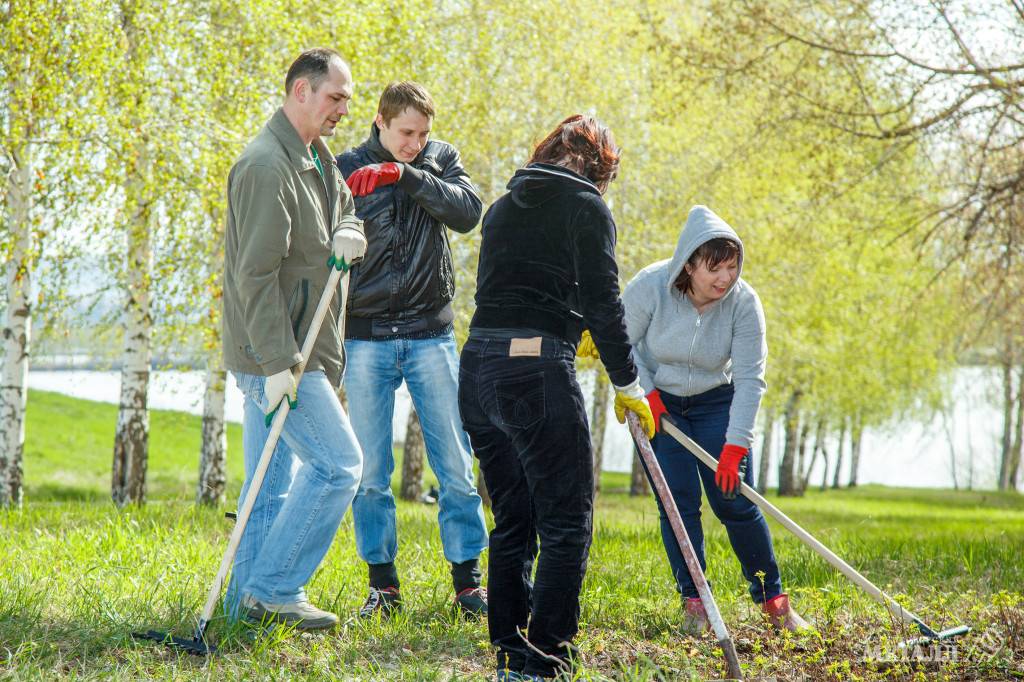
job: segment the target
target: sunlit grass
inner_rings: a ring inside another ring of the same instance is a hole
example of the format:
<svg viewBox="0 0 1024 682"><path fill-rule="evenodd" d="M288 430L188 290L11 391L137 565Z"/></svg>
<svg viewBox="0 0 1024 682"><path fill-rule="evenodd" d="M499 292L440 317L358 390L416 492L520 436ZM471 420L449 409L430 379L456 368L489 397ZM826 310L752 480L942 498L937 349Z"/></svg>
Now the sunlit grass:
<svg viewBox="0 0 1024 682"><path fill-rule="evenodd" d="M0 513L0 677L16 679L486 679L493 663L485 623L463 621L452 616L450 574L442 556L434 506L399 503L400 567L406 609L392 623L360 622L353 616L364 598L365 568L356 557L350 517L346 519L328 556L308 588L313 601L342 615L343 627L329 636L255 631L214 622L209 633L222 647L219 655L207 661L130 639L131 631L158 628L188 636L231 529L223 511L191 505L199 448L199 419L184 414L153 412L149 505L116 511L107 494L115 407L33 392L29 406L26 502L22 510ZM819 628L819 636L772 636L753 609L723 530L708 511L705 516L708 569L720 605L750 675L776 676L777 680L922 679L1013 679L1021 674L1024 649L1024 500L1017 494L903 490L869 487L772 501L859 570L937 628L968 622L977 631L960 642L957 661L943 664L867 663L865 653L890 650L895 642L914 633L893 626L885 612L779 526L772 524L783 578L796 606ZM607 474L598 504L594 540L584 592L580 644L584 658L583 676L590 679L707 679L725 674L714 638L690 639L678 635L679 609L660 542L654 500L625 495L626 476ZM240 442L236 427L229 428L233 496L239 484Z"/></svg>

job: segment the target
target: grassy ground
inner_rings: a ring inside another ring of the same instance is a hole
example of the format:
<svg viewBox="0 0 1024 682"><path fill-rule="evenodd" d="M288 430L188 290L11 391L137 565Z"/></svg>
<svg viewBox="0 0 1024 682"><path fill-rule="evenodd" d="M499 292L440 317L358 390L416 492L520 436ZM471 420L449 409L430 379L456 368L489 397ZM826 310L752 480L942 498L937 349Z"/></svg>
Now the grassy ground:
<svg viewBox="0 0 1024 682"><path fill-rule="evenodd" d="M450 614L450 581L441 554L435 507L400 502L401 570L406 609L395 621L363 623L351 618L364 597L365 569L357 560L349 517L308 590L314 601L343 615L344 627L332 634L304 635L284 631L256 632L215 622L210 631L223 654L203 660L131 639L132 630L161 628L187 636L216 569L230 529L221 509L198 509L191 504L199 442L199 420L184 414L154 412L151 424L150 501L145 507L116 511L107 495L116 408L38 392L30 395L27 430L26 501L23 509L0 514L0 679L487 679L493 661L484 624L456 619ZM1016 494L865 488L776 501L785 512L936 628L968 623L976 629L953 650L917 652L942 661L900 660L893 647L910 632L894 626L885 613L781 528L772 525L784 580L798 608L817 626L817 634L796 637L772 635L752 610L721 525L706 518L709 574L748 675L788 680L1024 679L1024 498ZM659 539L654 501L624 495L625 476L605 475L596 515L596 532L582 600L581 646L585 679L682 680L722 677L724 669L714 637L688 638L678 635L679 608ZM239 485L240 433L229 428L233 497Z"/></svg>

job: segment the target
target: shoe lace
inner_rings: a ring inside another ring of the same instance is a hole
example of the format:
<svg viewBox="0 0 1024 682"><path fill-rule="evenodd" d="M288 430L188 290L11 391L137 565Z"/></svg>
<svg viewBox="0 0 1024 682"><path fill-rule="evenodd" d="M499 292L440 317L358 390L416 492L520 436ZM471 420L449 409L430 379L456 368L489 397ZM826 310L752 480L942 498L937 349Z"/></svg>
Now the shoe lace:
<svg viewBox="0 0 1024 682"><path fill-rule="evenodd" d="M378 607L385 598L385 594L391 595L397 592L392 588L379 589L381 588L370 587L368 596L361 610L363 612L370 612L378 608Z"/></svg>

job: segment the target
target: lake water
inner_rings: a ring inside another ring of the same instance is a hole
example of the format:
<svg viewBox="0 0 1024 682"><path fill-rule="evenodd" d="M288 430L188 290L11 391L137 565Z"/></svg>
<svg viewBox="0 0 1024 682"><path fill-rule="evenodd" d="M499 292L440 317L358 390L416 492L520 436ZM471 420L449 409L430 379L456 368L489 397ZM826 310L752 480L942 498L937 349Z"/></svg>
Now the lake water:
<svg viewBox="0 0 1024 682"><path fill-rule="evenodd" d="M955 405L951 415L935 417L930 423L911 422L868 431L863 440L859 482L919 487L953 487L952 462L955 455L958 482L961 487L990 488L995 485L1001 439L1001 374L997 368L964 367L957 370L953 384ZM116 404L119 400L120 375L115 370L30 371L29 386L34 389L54 391L75 397ZM184 411L201 415L204 373L200 371L154 371L149 396L150 408ZM632 448L627 431L609 414L606 436L605 470L628 471L631 465ZM395 441L402 442L411 401L404 386L399 389L394 420ZM242 395L229 378L226 401L226 416L229 421L240 422L242 415ZM775 485L777 460L782 448L782 430L776 427L769 485ZM820 460L811 476L812 485L819 484L823 474ZM590 395L587 385L593 377L581 375L586 395ZM841 479L844 483L848 477L846 468ZM836 444L830 443L832 454Z"/></svg>

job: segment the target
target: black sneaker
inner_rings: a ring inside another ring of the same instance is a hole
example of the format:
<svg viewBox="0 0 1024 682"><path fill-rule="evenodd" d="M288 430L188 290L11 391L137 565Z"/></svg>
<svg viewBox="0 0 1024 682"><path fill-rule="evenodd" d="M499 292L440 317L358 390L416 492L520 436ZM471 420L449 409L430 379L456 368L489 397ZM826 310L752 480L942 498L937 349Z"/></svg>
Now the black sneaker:
<svg viewBox="0 0 1024 682"><path fill-rule="evenodd" d="M471 587L463 590L457 594L454 600L454 605L462 615L470 617L484 617L488 614L487 595L486 589L482 587Z"/></svg>
<svg viewBox="0 0 1024 682"><path fill-rule="evenodd" d="M359 611L360 618L370 618L379 613L382 619L386 619L395 613L401 610L401 599L399 591L397 587L390 587L381 589L370 587L368 596L365 602Z"/></svg>

